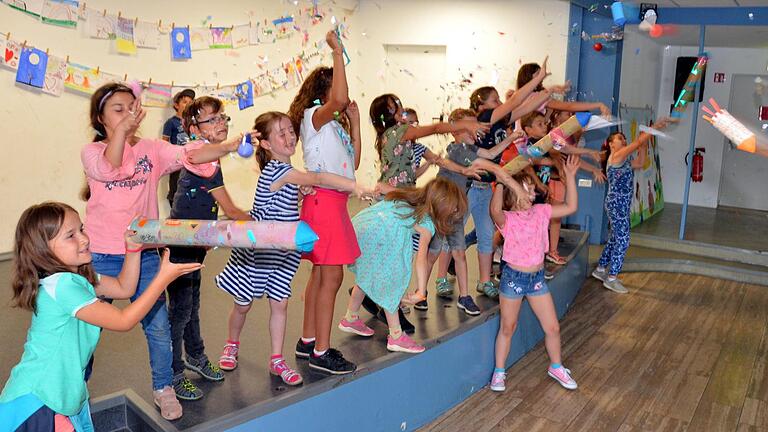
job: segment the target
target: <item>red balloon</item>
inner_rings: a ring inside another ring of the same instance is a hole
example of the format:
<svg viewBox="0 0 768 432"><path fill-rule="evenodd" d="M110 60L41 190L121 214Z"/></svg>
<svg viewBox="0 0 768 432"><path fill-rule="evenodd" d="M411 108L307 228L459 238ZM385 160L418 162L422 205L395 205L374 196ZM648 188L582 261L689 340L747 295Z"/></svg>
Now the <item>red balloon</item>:
<svg viewBox="0 0 768 432"><path fill-rule="evenodd" d="M602 43L598 42L593 45L593 49L598 52L602 50L603 48L603 47Z"/></svg>
<svg viewBox="0 0 768 432"><path fill-rule="evenodd" d="M649 33L651 37L656 38L661 37L663 34L663 28L661 25L655 24L650 29Z"/></svg>

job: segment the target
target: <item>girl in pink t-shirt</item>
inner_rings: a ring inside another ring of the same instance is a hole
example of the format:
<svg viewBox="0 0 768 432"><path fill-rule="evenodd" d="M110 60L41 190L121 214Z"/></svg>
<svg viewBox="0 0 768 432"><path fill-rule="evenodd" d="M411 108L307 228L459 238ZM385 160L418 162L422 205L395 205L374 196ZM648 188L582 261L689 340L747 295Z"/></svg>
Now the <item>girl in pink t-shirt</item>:
<svg viewBox="0 0 768 432"><path fill-rule="evenodd" d="M492 391L505 391L505 367L523 298L527 297L530 306L545 331L545 346L551 362L547 374L568 389L576 389L577 385L570 375L570 371L561 365L561 352L559 326L553 301L544 278L544 256L548 249L548 227L551 218L560 218L574 213L577 208L577 195L575 176L579 163L579 157L571 155L564 168L567 184L566 203L558 205L542 204L533 205L535 190L532 179L525 173L517 174L516 179L528 192L528 196L517 196L511 191L505 190L503 185L497 184L492 199L490 209L491 217L504 238L503 257L504 264L499 288L501 319L495 345L495 366L490 385Z"/></svg>

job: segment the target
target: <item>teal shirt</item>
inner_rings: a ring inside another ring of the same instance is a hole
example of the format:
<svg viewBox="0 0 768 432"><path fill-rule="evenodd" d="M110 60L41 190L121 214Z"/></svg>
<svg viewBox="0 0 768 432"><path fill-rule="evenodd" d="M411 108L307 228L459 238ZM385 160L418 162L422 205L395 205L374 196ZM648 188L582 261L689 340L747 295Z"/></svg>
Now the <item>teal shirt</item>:
<svg viewBox="0 0 768 432"><path fill-rule="evenodd" d="M0 397L0 403L5 403L27 394L34 394L48 407L57 413L69 416L78 414L87 402L88 394L84 378L85 368L97 345L100 336L101 328L75 318L75 314L82 308L97 301L94 287L82 276L72 273L56 273L41 280L36 300L37 311L33 314L21 361L13 369Z"/></svg>

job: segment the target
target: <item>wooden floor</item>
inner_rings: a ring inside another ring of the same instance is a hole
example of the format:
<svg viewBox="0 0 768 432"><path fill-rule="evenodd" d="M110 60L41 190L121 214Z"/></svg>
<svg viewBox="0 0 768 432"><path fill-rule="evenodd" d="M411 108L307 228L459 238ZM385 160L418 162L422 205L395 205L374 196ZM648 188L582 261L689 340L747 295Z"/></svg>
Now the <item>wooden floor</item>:
<svg viewBox="0 0 768 432"><path fill-rule="evenodd" d="M506 393L495 393L485 388L423 429L427 431L669 431L768 431L768 338L766 332L768 313L768 288L690 275L662 273L636 273L622 276L631 294L617 295L603 288L593 278L588 281L561 326L564 364L571 369L580 389L571 392L562 388L546 375L547 359L541 344L508 371Z"/></svg>

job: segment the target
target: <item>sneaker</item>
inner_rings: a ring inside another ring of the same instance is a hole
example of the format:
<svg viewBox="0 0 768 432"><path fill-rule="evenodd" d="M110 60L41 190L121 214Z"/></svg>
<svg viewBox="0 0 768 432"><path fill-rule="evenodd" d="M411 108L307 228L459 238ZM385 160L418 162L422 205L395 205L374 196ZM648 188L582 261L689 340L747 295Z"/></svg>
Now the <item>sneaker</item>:
<svg viewBox="0 0 768 432"><path fill-rule="evenodd" d="M237 367L238 359L239 348L239 344L226 343L219 360L219 366L222 370L229 371L233 370Z"/></svg>
<svg viewBox="0 0 768 432"><path fill-rule="evenodd" d="M608 278L603 282L603 286L608 289L618 293L624 294L629 292L627 288L623 285L619 279L617 278L612 279Z"/></svg>
<svg viewBox="0 0 768 432"><path fill-rule="evenodd" d="M171 386L167 386L153 392L153 401L156 406L160 408L161 414L162 417L167 420L175 420L182 417L183 412L174 390Z"/></svg>
<svg viewBox="0 0 768 432"><path fill-rule="evenodd" d="M394 339L390 336L387 337L387 349L394 352L415 353L420 353L425 351L425 347L418 344L414 341L407 335L404 332L398 339Z"/></svg>
<svg viewBox="0 0 768 432"><path fill-rule="evenodd" d="M458 308L463 310L467 314L473 316L479 315L481 312L479 308L476 304L471 296L467 295L468 296L461 296L458 298L457 305Z"/></svg>
<svg viewBox="0 0 768 432"><path fill-rule="evenodd" d="M554 379L563 387L570 390L575 390L578 386L576 382L572 378L570 375L571 371L563 366L556 368L552 368L551 365L548 369L548 375Z"/></svg>
<svg viewBox="0 0 768 432"><path fill-rule="evenodd" d="M404 304L401 304L399 307L401 312L404 314L408 314L411 312L411 308L408 306Z"/></svg>
<svg viewBox="0 0 768 432"><path fill-rule="evenodd" d="M548 261L557 265L563 265L567 263L567 261L556 252L550 252L545 255L545 259Z"/></svg>
<svg viewBox="0 0 768 432"><path fill-rule="evenodd" d="M360 336L369 337L374 335L374 330L365 325L360 318L354 321L348 321L345 317L338 323L338 328L343 332L355 334Z"/></svg>
<svg viewBox="0 0 768 432"><path fill-rule="evenodd" d="M424 311L428 310L428 304L426 299L423 300L418 302L413 305L413 308L417 310ZM425 292L425 296L428 295L428 292Z"/></svg>
<svg viewBox="0 0 768 432"><path fill-rule="evenodd" d="M494 372L491 379L490 386L490 390L498 392L502 392L505 391L505 386L506 372Z"/></svg>
<svg viewBox="0 0 768 432"><path fill-rule="evenodd" d="M182 372L181 374L174 376L172 385L177 398L182 400L193 401L201 399L205 394L187 378L186 378Z"/></svg>
<svg viewBox="0 0 768 432"><path fill-rule="evenodd" d="M450 298L453 293L453 285L448 282L447 278L439 278L435 280L436 288L436 292L439 297Z"/></svg>
<svg viewBox="0 0 768 432"><path fill-rule="evenodd" d="M354 372L357 366L353 363L346 360L338 350L330 348L323 354L317 357L313 352L309 357L309 367L316 370L336 375L348 374Z"/></svg>
<svg viewBox="0 0 768 432"><path fill-rule="evenodd" d="M479 293L483 294L492 299L498 298L499 294L498 288L490 281L482 283L476 284L476 289Z"/></svg>
<svg viewBox="0 0 768 432"><path fill-rule="evenodd" d="M199 359L189 358L185 359L185 366L186 368L196 372L204 378L210 381L222 381L224 378L224 373L219 367L212 364L206 356Z"/></svg>
<svg viewBox="0 0 768 432"><path fill-rule="evenodd" d="M601 271L600 270L596 268L592 273L591 275L595 278L601 281L605 282L608 276L606 271L605 270Z"/></svg>
<svg viewBox="0 0 768 432"><path fill-rule="evenodd" d="M545 270L544 278L545 280L549 280L553 279L555 275L554 273L547 270Z"/></svg>
<svg viewBox="0 0 768 432"><path fill-rule="evenodd" d="M302 376L297 372L288 366L284 358L281 357L270 360L269 369L270 374L281 377L284 383L291 386L295 386L301 384L303 380Z"/></svg>
<svg viewBox="0 0 768 432"><path fill-rule="evenodd" d="M315 346L315 340L308 343L304 343L300 338L296 344L295 355L297 358L304 359L309 359L310 355L313 351Z"/></svg>

